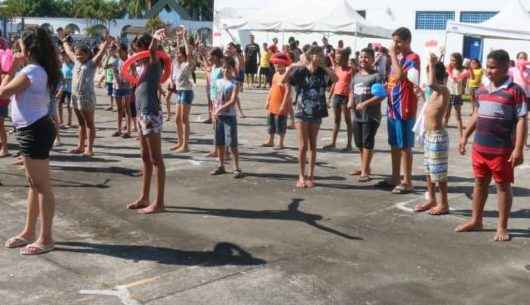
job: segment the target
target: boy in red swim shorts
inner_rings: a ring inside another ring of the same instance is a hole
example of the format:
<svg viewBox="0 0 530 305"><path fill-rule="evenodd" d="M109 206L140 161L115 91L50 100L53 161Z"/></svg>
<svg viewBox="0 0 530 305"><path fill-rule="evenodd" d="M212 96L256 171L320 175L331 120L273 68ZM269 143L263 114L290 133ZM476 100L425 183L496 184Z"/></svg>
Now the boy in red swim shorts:
<svg viewBox="0 0 530 305"><path fill-rule="evenodd" d="M523 89L512 81L508 74L509 66L509 54L503 50L495 50L488 55L486 73L491 82L488 86L478 89L477 94L478 111L475 111L460 141L460 153L464 154L469 136L476 130L472 152L472 160L475 183L473 196L472 219L457 227L456 232L465 232L482 230L483 226L482 220L484 207L488 194L488 188L492 178L496 181L497 193L497 201L499 213L499 218L494 241L509 241L510 237L507 227L513 198L511 185L514 181L514 168L523 163L523 148L526 141L527 129L527 110L526 95Z"/></svg>

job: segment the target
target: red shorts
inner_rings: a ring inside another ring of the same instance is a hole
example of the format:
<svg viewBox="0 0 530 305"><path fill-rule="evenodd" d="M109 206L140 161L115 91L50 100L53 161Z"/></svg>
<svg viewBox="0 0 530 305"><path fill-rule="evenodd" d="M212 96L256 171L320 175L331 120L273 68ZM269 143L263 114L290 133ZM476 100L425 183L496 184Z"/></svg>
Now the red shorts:
<svg viewBox="0 0 530 305"><path fill-rule="evenodd" d="M514 183L514 170L510 162L508 162L510 155L500 155L486 154L473 150L472 153L472 157L473 173L476 178L485 178L493 176L494 181L499 184L504 183Z"/></svg>

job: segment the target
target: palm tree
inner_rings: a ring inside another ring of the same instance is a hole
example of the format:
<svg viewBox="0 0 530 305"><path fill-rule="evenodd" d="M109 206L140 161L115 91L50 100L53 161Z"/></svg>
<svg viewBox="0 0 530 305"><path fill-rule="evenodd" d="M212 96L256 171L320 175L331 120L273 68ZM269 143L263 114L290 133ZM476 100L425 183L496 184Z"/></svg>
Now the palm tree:
<svg viewBox="0 0 530 305"><path fill-rule="evenodd" d="M121 6L126 10L130 17L143 17L144 13L150 10L155 2L157 1L155 0L122 0L121 2Z"/></svg>
<svg viewBox="0 0 530 305"><path fill-rule="evenodd" d="M209 20L213 19L213 0L179 0L179 4L184 8L187 9L190 15L194 19L205 20Z"/></svg>

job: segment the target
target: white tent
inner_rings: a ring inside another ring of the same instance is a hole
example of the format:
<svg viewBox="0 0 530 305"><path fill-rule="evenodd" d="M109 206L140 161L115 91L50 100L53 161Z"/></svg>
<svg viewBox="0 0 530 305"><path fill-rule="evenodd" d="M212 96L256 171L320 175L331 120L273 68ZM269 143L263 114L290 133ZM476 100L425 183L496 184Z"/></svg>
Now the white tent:
<svg viewBox="0 0 530 305"><path fill-rule="evenodd" d="M288 5L276 8L272 8L266 9L255 15L246 19L242 17L240 18L228 18L222 21L222 27L226 30L241 30L252 31L281 32L328 33L361 37L369 37L390 38L392 31L387 29L373 24L367 21L354 10L346 0L341 0L337 2L335 6L330 6L326 1L310 0L299 0L297 1L290 1Z"/></svg>
<svg viewBox="0 0 530 305"><path fill-rule="evenodd" d="M509 4L495 16L485 22L477 24L464 23L452 21L448 21L446 31L449 33L455 33L486 38L520 40L530 40L530 15L527 9L521 2L521 0L511 0Z"/></svg>

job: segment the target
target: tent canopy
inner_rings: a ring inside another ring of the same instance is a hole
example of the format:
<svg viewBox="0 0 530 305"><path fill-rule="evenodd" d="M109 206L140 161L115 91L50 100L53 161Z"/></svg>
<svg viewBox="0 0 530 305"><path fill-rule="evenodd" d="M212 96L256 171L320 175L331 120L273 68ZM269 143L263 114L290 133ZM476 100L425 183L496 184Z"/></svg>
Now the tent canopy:
<svg viewBox="0 0 530 305"><path fill-rule="evenodd" d="M391 30L370 23L357 13L346 0L339 0L334 6L330 6L327 1L309 0L294 0L285 6L266 9L257 14L252 17L246 18L241 17L239 18L229 18L222 21L224 29L231 30L265 31L268 32L296 32L329 33L367 37L390 38L392 33Z"/></svg>
<svg viewBox="0 0 530 305"><path fill-rule="evenodd" d="M509 4L495 16L485 22L477 24L473 24L450 21L447 24L446 32L450 33L456 33L487 38L521 40L530 40L530 15L525 7L521 2L521 0L511 0Z"/></svg>

